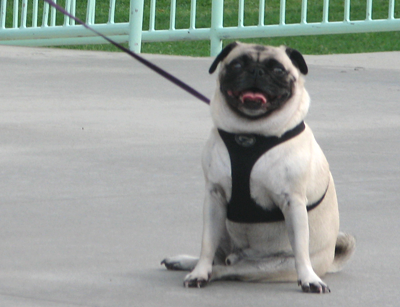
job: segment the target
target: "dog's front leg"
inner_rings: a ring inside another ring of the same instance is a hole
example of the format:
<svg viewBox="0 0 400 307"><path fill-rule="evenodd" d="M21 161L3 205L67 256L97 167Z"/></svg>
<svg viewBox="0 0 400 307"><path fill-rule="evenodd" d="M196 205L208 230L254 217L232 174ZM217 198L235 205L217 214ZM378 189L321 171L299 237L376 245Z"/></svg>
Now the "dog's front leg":
<svg viewBox="0 0 400 307"><path fill-rule="evenodd" d="M201 252L199 260L193 271L184 278L184 287L202 287L206 285L210 279L212 271L212 266L215 254L220 242L220 240L226 229L225 223L226 217L226 202L223 190L219 186L211 184L207 184L207 189L204 206L203 217L203 230Z"/></svg>
<svg viewBox="0 0 400 307"><path fill-rule="evenodd" d="M309 232L308 215L306 207L306 198L298 195L287 198L283 210L284 215L290 241L295 257L295 264L298 277L298 282L304 292L325 293L331 292L329 288L317 275L312 268L309 251Z"/></svg>

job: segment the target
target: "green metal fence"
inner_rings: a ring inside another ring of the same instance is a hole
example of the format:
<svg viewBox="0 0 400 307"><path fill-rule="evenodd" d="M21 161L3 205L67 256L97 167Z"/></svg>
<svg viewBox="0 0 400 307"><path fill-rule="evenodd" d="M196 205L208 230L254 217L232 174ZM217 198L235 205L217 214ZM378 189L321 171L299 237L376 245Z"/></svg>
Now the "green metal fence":
<svg viewBox="0 0 400 307"><path fill-rule="evenodd" d="M344 0L341 5L342 16L333 20L330 13L331 3L336 0L321 0L318 4L321 9L321 20L309 19L308 13L311 5L316 5L316 1L299 0L299 22L287 21L287 0L236 0L234 9L237 14L237 24L228 26L224 25L224 15L230 7L226 7L223 0L211 0L208 27L197 27L197 9L202 0L170 0L169 13L169 26L157 29L157 0L130 0L130 6L126 8L125 21L115 21L115 13L121 1L111 0L100 0L107 1L108 20L96 21L96 10L100 1L92 0L59 0L68 12L75 14L77 6L84 3L86 15L80 17L94 28L118 42L129 42L130 49L136 52L140 52L141 42L152 42L186 40L211 40L211 56L216 54L221 50L223 39L235 39L265 37L351 33L390 31L400 31L400 18L396 15L397 11L395 0L374 0L381 6L383 2L387 7L387 15L374 18L374 4L373 0L366 0L364 9L363 17L352 18L351 9L351 0ZM104 43L103 39L95 36L89 31L68 18L61 15L41 0L0 0L0 44L35 46L66 45L71 44L93 44ZM186 27L177 27L177 13L181 4L190 5L189 13L185 17L188 21ZM246 9L250 6L258 6L258 23L250 25L245 24ZM273 23L268 8L272 1L278 2L279 10L277 17ZM144 16L148 25L143 26Z"/></svg>
<svg viewBox="0 0 400 307"><path fill-rule="evenodd" d="M46 3L41 0L0 0L0 44L14 45L33 46L69 45L82 44L97 44L104 43L104 39L96 36L90 31L79 25L75 24L75 21L66 16L64 16ZM96 22L95 18L96 14L96 0L87 0L84 10L86 14L80 18L97 30L103 33L119 43L130 41L131 49L140 52L141 31L142 27L143 0L130 0L130 6L127 10L125 19L131 22L117 22L114 20L116 7L116 0L110 0L108 8L108 21ZM63 0L63 7L69 12L75 15L76 12L77 0ZM81 5L83 1L78 0Z"/></svg>

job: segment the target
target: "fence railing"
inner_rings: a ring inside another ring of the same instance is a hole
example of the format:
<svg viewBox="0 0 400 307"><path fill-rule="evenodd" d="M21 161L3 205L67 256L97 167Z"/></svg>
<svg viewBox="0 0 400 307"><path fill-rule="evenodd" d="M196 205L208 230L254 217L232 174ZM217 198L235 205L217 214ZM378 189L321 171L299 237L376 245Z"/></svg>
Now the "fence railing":
<svg viewBox="0 0 400 307"><path fill-rule="evenodd" d="M296 2L292 0L213 0L207 4L202 0L178 0L169 0L166 7L166 0L132 0L128 1L104 0L99 1L93 0L82 1L70 0L59 0L58 3L96 29L118 42L129 42L130 49L140 53L141 42L153 42L187 40L211 40L211 56L216 54L221 50L223 39L234 39L287 36L392 31L400 31L400 8L396 6L395 0L346 0L338 2L337 0L300 0ZM35 46L90 44L104 43L104 40L55 10L41 0L0 0L0 44ZM158 8L161 2L163 9ZM233 22L232 15L236 16ZM383 14L381 8L385 7Z"/></svg>
<svg viewBox="0 0 400 307"><path fill-rule="evenodd" d="M41 0L0 0L0 44L33 46L72 45L81 44L98 44L105 43L104 39L95 35L90 31L79 25L75 24L75 21L51 8L48 4ZM108 12L107 20L96 21L96 8L100 7L96 4L96 0L88 0L85 6L80 9L84 16L77 16L94 28L120 43L129 41L131 45L131 49L135 49L140 53L140 44L142 24L143 0L131 0L125 11L124 21L120 22L115 20L115 13L117 9L116 0L110 0L108 4L103 0L101 9L104 9L104 3ZM77 11L77 0L63 0L63 7L69 12L75 15ZM83 1L78 2L81 6Z"/></svg>

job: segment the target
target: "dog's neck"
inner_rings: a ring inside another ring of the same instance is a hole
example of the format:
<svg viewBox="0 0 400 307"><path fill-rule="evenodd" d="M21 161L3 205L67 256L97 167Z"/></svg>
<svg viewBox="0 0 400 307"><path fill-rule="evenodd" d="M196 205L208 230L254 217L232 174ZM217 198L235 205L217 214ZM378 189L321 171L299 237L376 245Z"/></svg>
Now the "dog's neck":
<svg viewBox="0 0 400 307"><path fill-rule="evenodd" d="M273 112L266 117L253 120L240 116L235 112L225 103L221 103L224 99L219 89L219 84L217 84L217 89L210 105L211 107L211 112L214 124L218 128L231 133L249 134L257 134L267 136L275 136L280 137L287 131L295 127L304 120L308 112L310 102L310 98L307 92L303 86L303 80L301 79L296 87L293 91L293 94L289 101L280 109Z"/></svg>

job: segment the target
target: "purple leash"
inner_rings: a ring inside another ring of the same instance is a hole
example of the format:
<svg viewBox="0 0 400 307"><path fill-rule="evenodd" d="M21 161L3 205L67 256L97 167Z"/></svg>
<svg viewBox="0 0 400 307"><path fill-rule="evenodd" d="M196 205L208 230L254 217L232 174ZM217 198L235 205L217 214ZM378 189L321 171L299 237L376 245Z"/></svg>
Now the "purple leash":
<svg viewBox="0 0 400 307"><path fill-rule="evenodd" d="M89 30L100 36L113 45L131 56L137 60L141 63L168 80L179 87L197 98L202 101L208 104L210 103L210 100L206 97L179 79L170 74L156 65L150 62L137 54L134 53L128 49L109 38L92 28L84 22L76 17L72 15L63 8L51 0L43 0L53 7L65 15L71 18Z"/></svg>

